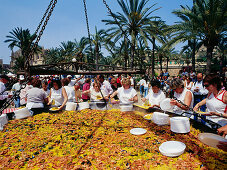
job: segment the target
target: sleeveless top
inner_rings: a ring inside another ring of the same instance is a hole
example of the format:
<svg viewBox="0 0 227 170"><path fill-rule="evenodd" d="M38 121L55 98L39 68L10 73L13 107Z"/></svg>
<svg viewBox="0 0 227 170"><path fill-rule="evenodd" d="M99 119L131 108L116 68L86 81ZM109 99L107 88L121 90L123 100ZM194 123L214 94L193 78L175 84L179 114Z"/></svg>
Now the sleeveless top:
<svg viewBox="0 0 227 170"><path fill-rule="evenodd" d="M188 88L192 88L193 84L193 82L191 82L188 84L187 85L187 81L185 84L186 86L184 87Z"/></svg>
<svg viewBox="0 0 227 170"><path fill-rule="evenodd" d="M224 98L224 94L227 92L224 89L223 91L218 93L217 97L214 96L212 92L211 95L206 98L206 104L208 112L212 112L225 113L227 112L227 103L224 103L223 98Z"/></svg>
<svg viewBox="0 0 227 170"><path fill-rule="evenodd" d="M185 89L181 92L183 93L178 93L174 92L174 97L175 97L179 100L184 103L185 97L187 92L189 91L192 95L192 100L190 105L189 108L193 108L194 98L193 93L189 90L187 88L183 88ZM179 112L177 113L184 111L182 109L177 106L176 107L175 105L173 110L176 112Z"/></svg>
<svg viewBox="0 0 227 170"><path fill-rule="evenodd" d="M68 102L73 102L75 99L75 93L74 86L64 86L65 89L68 97Z"/></svg>
<svg viewBox="0 0 227 170"><path fill-rule="evenodd" d="M62 92L62 88L61 88L57 90L56 90L53 88L51 88L51 100L55 99L54 100L54 104L52 105L57 106L61 106L64 101L64 98Z"/></svg>

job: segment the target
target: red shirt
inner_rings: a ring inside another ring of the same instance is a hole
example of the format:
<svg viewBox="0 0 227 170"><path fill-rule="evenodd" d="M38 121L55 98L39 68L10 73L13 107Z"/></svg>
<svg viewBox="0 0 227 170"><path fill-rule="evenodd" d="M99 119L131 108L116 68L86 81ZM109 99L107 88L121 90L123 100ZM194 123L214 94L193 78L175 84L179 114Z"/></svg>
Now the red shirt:
<svg viewBox="0 0 227 170"><path fill-rule="evenodd" d="M83 91L85 91L90 89L90 84L89 83L85 83L83 86L82 92ZM82 94L82 99L89 99L91 98L87 95Z"/></svg>

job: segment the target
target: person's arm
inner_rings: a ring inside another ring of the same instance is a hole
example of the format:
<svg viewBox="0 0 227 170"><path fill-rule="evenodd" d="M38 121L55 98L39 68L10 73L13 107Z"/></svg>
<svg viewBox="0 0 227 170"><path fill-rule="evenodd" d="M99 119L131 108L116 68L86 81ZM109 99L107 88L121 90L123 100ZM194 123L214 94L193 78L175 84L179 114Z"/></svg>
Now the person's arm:
<svg viewBox="0 0 227 170"><path fill-rule="evenodd" d="M48 102L47 105L51 105L51 88L50 91L48 98Z"/></svg>
<svg viewBox="0 0 227 170"><path fill-rule="evenodd" d="M90 90L86 90L81 93L87 95L90 94Z"/></svg>
<svg viewBox="0 0 227 170"><path fill-rule="evenodd" d="M118 91L114 91L116 92L112 93L112 95L110 95L110 97L111 99L115 97L118 93Z"/></svg>
<svg viewBox="0 0 227 170"><path fill-rule="evenodd" d="M183 110L188 110L190 106L192 100L192 96L191 92L188 91L185 96L184 103L185 104L189 107L187 107L185 106L173 99L171 99L170 104L175 105Z"/></svg>
<svg viewBox="0 0 227 170"><path fill-rule="evenodd" d="M129 101L138 102L138 96L136 94L133 98L129 99Z"/></svg>
<svg viewBox="0 0 227 170"><path fill-rule="evenodd" d="M200 107L206 104L206 99L203 99L201 102L197 103L193 109L195 112L198 111L199 107Z"/></svg>
<svg viewBox="0 0 227 170"><path fill-rule="evenodd" d="M68 98L65 88L62 88L62 94L64 98L64 102L63 103L59 108L60 111L66 104L68 100Z"/></svg>

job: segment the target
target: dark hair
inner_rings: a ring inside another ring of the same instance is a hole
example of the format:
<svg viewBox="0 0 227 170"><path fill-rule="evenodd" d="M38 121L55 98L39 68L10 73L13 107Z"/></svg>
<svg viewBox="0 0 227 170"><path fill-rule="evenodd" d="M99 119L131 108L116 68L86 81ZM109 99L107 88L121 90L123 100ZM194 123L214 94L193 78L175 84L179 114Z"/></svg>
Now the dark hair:
<svg viewBox="0 0 227 170"><path fill-rule="evenodd" d="M161 84L159 80L153 80L151 83L152 88L154 86L155 86L159 88L161 87Z"/></svg>
<svg viewBox="0 0 227 170"><path fill-rule="evenodd" d="M187 76L186 81L187 79L191 81L192 81L192 78L188 77Z"/></svg>
<svg viewBox="0 0 227 170"><path fill-rule="evenodd" d="M85 83L90 83L91 81L90 77L89 79L88 77L85 81Z"/></svg>
<svg viewBox="0 0 227 170"><path fill-rule="evenodd" d="M219 76L212 73L206 76L205 77L203 81L204 84L206 82L212 85L216 85L217 87L218 92L220 90L221 90L222 87L221 82L221 78Z"/></svg>
<svg viewBox="0 0 227 170"><path fill-rule="evenodd" d="M45 79L43 82L42 80L42 84L48 85L48 83Z"/></svg>
<svg viewBox="0 0 227 170"><path fill-rule="evenodd" d="M62 87L61 81L59 80L53 80L53 83L56 83L58 85L59 89Z"/></svg>
<svg viewBox="0 0 227 170"><path fill-rule="evenodd" d="M61 80L61 82L63 86L67 86L69 83L70 82L68 78L65 78Z"/></svg>
<svg viewBox="0 0 227 170"><path fill-rule="evenodd" d="M32 86L35 87L40 88L41 86L41 80L37 79L33 79L31 83Z"/></svg>
<svg viewBox="0 0 227 170"><path fill-rule="evenodd" d="M99 75L99 79L102 79L100 78L104 79L104 75L100 74L102 75Z"/></svg>

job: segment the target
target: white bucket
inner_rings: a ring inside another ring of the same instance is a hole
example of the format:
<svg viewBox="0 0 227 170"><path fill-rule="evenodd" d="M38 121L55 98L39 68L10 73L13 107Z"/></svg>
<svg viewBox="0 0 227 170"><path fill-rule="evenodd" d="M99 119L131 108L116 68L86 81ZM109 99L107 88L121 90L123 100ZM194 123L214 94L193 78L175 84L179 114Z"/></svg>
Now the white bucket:
<svg viewBox="0 0 227 170"><path fill-rule="evenodd" d="M155 124L160 125L168 125L169 123L169 115L168 115L164 113L158 112L154 112L153 115L152 119Z"/></svg>
<svg viewBox="0 0 227 170"><path fill-rule="evenodd" d="M4 125L8 123L8 118L6 114L2 114L0 117L0 130L3 130Z"/></svg>
<svg viewBox="0 0 227 170"><path fill-rule="evenodd" d="M15 119L23 119L31 116L31 113L28 108L24 108L22 109L21 109L14 111L15 115Z"/></svg>
<svg viewBox="0 0 227 170"><path fill-rule="evenodd" d="M174 118L170 118L171 131L177 133L186 133L190 132L190 125L189 118L185 117L172 117Z"/></svg>
<svg viewBox="0 0 227 170"><path fill-rule="evenodd" d="M87 102L82 102L78 104L80 105L79 106L78 110L88 109L89 107L89 103Z"/></svg>
<svg viewBox="0 0 227 170"><path fill-rule="evenodd" d="M75 111L77 106L77 103L72 102L68 102L67 101L65 110L68 111Z"/></svg>

